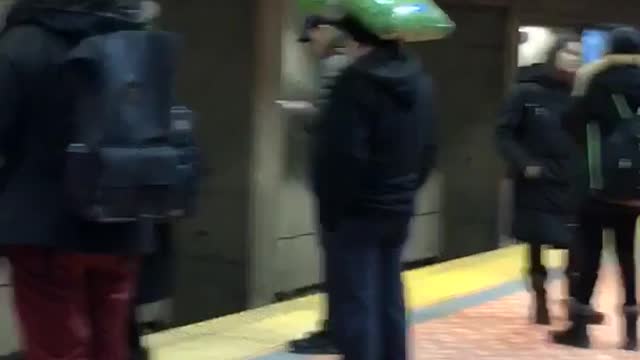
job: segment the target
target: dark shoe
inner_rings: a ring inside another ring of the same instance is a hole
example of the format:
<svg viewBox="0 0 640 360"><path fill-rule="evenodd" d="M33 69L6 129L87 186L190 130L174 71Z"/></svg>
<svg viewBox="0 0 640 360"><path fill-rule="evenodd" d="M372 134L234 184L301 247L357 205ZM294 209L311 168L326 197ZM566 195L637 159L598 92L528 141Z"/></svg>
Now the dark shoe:
<svg viewBox="0 0 640 360"><path fill-rule="evenodd" d="M587 349L591 346L589 337L588 336L586 328L586 324L581 326L582 325L573 325L565 331L553 332L551 334L553 342L559 345L574 347L578 348Z"/></svg>
<svg viewBox="0 0 640 360"><path fill-rule="evenodd" d="M638 340L636 339L628 339L625 343L622 348L622 350L627 351L629 351L638 352L639 348L638 347Z"/></svg>
<svg viewBox="0 0 640 360"><path fill-rule="evenodd" d="M590 340L587 332L588 314L591 310L591 307L587 305L575 305L569 307L571 314L570 316L573 320L573 324L565 331L554 332L551 334L553 342L560 345L586 349L590 348Z"/></svg>
<svg viewBox="0 0 640 360"><path fill-rule="evenodd" d="M131 357L132 360L149 360L150 358L150 356L148 350L145 348L141 348L133 351Z"/></svg>
<svg viewBox="0 0 640 360"><path fill-rule="evenodd" d="M534 312L532 317L535 324L542 325L549 325L551 324L547 301L547 295L545 285L546 279L546 275L542 275L538 276L532 276L531 281L531 285L533 293L533 305L532 307Z"/></svg>
<svg viewBox="0 0 640 360"><path fill-rule="evenodd" d="M596 309L591 308L590 307L589 312L586 316L586 320L588 325L600 325L604 324L606 317L604 313L594 310Z"/></svg>
<svg viewBox="0 0 640 360"><path fill-rule="evenodd" d="M604 313L597 311L591 306L587 308L583 308L582 312L583 312L584 319L588 325L601 325L605 323L606 317ZM575 306L575 300L567 300L567 308L568 318L570 322L575 322L576 319L574 318L576 313L571 310L572 307Z"/></svg>
<svg viewBox="0 0 640 360"><path fill-rule="evenodd" d="M639 312L637 307L627 307L624 309L625 329L626 339L622 349L628 351L638 351L638 320Z"/></svg>
<svg viewBox="0 0 640 360"><path fill-rule="evenodd" d="M289 352L302 355L340 355L328 332L326 331L319 331L311 334L305 338L293 341L289 343Z"/></svg>
<svg viewBox="0 0 640 360"><path fill-rule="evenodd" d="M541 325L550 325L551 323L549 312L548 310L546 296L535 296L535 309L534 320L536 324Z"/></svg>

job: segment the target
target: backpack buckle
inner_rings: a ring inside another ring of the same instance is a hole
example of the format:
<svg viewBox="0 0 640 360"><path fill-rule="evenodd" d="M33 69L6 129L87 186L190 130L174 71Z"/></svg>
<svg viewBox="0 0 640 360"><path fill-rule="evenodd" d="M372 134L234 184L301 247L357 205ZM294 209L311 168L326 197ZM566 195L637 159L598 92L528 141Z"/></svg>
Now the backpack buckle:
<svg viewBox="0 0 640 360"><path fill-rule="evenodd" d="M142 97L142 88L141 84L137 82L132 81L127 84L126 91L126 98L129 103L139 103Z"/></svg>
<svg viewBox="0 0 640 360"><path fill-rule="evenodd" d="M618 164L618 168L621 169L629 169L633 167L633 163L632 160L628 159L619 159Z"/></svg>

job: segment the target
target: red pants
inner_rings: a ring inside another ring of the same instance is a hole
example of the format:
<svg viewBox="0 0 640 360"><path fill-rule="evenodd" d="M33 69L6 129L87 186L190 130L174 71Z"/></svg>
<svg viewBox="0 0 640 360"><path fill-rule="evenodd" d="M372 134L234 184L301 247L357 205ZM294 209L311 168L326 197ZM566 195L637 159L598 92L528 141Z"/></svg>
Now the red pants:
<svg viewBox="0 0 640 360"><path fill-rule="evenodd" d="M22 344L26 360L129 360L128 336L130 307L134 293L139 260L131 257L79 254L29 247L9 248L9 258L12 268L15 301L21 332Z"/></svg>

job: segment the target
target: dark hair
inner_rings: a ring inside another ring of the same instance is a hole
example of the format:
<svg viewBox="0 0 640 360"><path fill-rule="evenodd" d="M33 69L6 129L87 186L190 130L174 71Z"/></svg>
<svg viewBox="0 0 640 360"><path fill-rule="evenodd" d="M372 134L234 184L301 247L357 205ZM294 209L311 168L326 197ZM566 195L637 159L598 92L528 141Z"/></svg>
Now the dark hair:
<svg viewBox="0 0 640 360"><path fill-rule="evenodd" d="M640 32L636 29L632 27L619 27L611 32L609 43L609 53L614 54L636 54L640 53Z"/></svg>

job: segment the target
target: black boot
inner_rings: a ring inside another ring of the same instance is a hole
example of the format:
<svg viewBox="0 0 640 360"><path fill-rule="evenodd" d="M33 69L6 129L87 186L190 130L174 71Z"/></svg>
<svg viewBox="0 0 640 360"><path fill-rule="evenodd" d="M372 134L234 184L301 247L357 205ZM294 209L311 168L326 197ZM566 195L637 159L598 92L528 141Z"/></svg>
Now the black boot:
<svg viewBox="0 0 640 360"><path fill-rule="evenodd" d="M638 351L638 332L637 334L638 326L638 318L639 314L638 307L634 306L635 307L625 307L624 311L625 329L626 339L624 344L622 348L628 351Z"/></svg>
<svg viewBox="0 0 640 360"><path fill-rule="evenodd" d="M570 311L571 306L575 305L575 298L578 294L579 288L580 273L576 272L567 271L566 277L567 276L569 295L569 299L566 304L567 306L567 312L569 321L573 322L574 320L572 317L573 312ZM603 312L596 311L593 307L589 307L586 320L589 325L602 325L605 321L606 318Z"/></svg>
<svg viewBox="0 0 640 360"><path fill-rule="evenodd" d="M547 304L547 295L545 285L546 280L546 276L542 275L536 275L531 278L533 297L533 302L532 306L534 313L532 317L534 322L539 325L550 325L551 322Z"/></svg>
<svg viewBox="0 0 640 360"><path fill-rule="evenodd" d="M289 352L301 355L338 355L339 353L330 334L329 327L329 321L327 320L321 325L323 325L322 329L316 332L310 333L304 338L291 341L289 344Z"/></svg>
<svg viewBox="0 0 640 360"><path fill-rule="evenodd" d="M597 311L591 306L587 307L589 308L584 308L584 312L585 320L588 325L600 325L604 324L606 317L604 313ZM574 299L569 299L567 303L567 308L568 318L570 322L575 322L574 317L576 313L571 311L571 308L576 306L576 303Z"/></svg>
<svg viewBox="0 0 640 360"><path fill-rule="evenodd" d="M140 348L133 351L132 350L131 359L134 360L150 360L150 356L148 351L145 347L140 347Z"/></svg>
<svg viewBox="0 0 640 360"><path fill-rule="evenodd" d="M569 316L573 319L573 323L566 331L552 332L552 341L556 344L586 349L590 347L590 340L587 332L587 328L589 317L589 313L593 309L588 305L574 305L569 307L571 315Z"/></svg>

